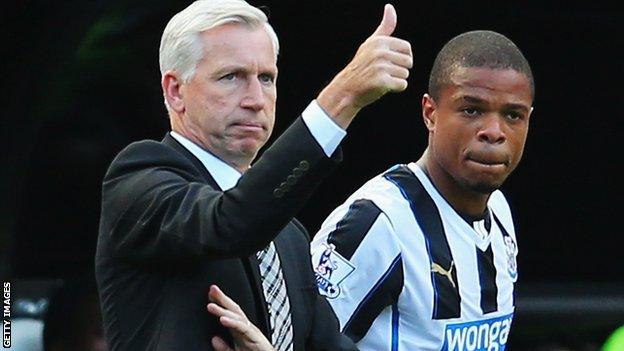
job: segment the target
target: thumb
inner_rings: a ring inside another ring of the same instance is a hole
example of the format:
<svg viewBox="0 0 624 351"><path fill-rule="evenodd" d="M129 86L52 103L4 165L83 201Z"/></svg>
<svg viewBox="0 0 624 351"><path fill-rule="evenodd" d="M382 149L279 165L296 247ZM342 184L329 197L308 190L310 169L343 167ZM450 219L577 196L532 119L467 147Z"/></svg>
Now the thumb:
<svg viewBox="0 0 624 351"><path fill-rule="evenodd" d="M397 16L395 8L390 4L386 4L384 8L384 12L383 17L381 22L375 31L372 36L390 36L394 32L397 22Z"/></svg>

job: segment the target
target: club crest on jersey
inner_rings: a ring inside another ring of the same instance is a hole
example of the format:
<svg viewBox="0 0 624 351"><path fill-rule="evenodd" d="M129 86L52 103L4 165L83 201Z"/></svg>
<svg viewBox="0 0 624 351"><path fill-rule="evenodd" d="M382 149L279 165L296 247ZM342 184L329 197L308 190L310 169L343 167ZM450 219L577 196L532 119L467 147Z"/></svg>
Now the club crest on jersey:
<svg viewBox="0 0 624 351"><path fill-rule="evenodd" d="M350 274L355 270L355 267L345 258L335 251L335 245L331 244L323 244L324 249L320 249L315 251L312 256L312 261L316 263L314 267L316 281L320 294L325 296L328 298L336 298L340 293L340 289L339 284Z"/></svg>
<svg viewBox="0 0 624 351"><path fill-rule="evenodd" d="M507 259L508 269L508 273L510 274L511 278L515 280L517 277L517 263L516 258L518 250L517 245L511 236L506 235L504 238Z"/></svg>

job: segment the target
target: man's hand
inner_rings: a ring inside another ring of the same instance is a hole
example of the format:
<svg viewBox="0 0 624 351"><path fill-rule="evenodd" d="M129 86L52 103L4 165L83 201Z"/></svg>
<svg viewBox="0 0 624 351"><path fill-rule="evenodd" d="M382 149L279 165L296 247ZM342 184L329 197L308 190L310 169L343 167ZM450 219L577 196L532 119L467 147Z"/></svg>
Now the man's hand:
<svg viewBox="0 0 624 351"><path fill-rule="evenodd" d="M212 338L212 345L216 351L275 351L271 344L255 325L252 324L238 305L220 290L217 286L213 285L209 291L209 298L212 302L207 305L207 310L214 315L218 317L221 324L229 329L234 339L235 349L230 348L226 342L221 338L217 336Z"/></svg>
<svg viewBox="0 0 624 351"><path fill-rule="evenodd" d="M388 92L399 92L406 89L409 70L413 64L411 47L409 42L391 36L395 29L397 22L397 13L392 5L386 3L382 20L375 32L361 44L353 59L332 81L317 97L317 101L321 108L328 113L333 120L344 129L349 125L360 109L375 101Z"/></svg>

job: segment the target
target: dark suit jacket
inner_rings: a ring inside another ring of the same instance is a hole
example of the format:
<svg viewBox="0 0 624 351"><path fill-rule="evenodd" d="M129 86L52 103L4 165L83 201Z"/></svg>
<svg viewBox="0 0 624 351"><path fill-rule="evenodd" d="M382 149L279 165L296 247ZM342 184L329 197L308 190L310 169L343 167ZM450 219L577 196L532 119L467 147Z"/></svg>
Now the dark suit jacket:
<svg viewBox="0 0 624 351"><path fill-rule="evenodd" d="M236 187L222 192L200 161L168 134L162 142L144 141L131 144L114 159L104 179L102 193L102 209L96 259L96 275L100 294L106 337L111 350L212 350L210 340L215 334L230 340L229 334L206 309L208 288L215 283L239 304L249 318L269 338L269 321L255 253L273 239L280 257L291 306L295 350L338 350L355 348L349 339L340 335L337 320L324 298L318 295L310 262L308 239L305 229L293 218L321 181L336 165L342 156L340 150L328 159L300 117L240 179Z"/></svg>

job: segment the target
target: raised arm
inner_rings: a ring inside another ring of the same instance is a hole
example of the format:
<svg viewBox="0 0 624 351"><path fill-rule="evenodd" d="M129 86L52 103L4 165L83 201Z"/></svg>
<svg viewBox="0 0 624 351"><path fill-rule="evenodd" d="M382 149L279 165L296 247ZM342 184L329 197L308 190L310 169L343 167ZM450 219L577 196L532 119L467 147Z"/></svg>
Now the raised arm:
<svg viewBox="0 0 624 351"><path fill-rule="evenodd" d="M115 254L139 262L161 263L191 261L204 257L218 258L246 256L267 245L296 214L341 158L339 149L329 159L308 126L298 118L240 179L235 188L222 192L206 182L198 167L171 148L154 142L134 145L123 151L112 164L104 180L101 227L100 236L104 236ZM411 49L408 42L391 36L397 23L396 13L392 5L386 5L381 23L372 35L363 42L352 60L319 95L317 101L322 110L337 124L345 128L352 122L359 110L391 91L403 91L407 85L408 70L412 65Z"/></svg>
<svg viewBox="0 0 624 351"><path fill-rule="evenodd" d="M407 78L413 63L411 47L409 42L392 36L397 24L397 15L393 5L386 4L381 22L373 34L362 43L351 62L341 71L319 95L317 99L320 106L344 129L348 127L360 109L370 104L389 92L399 92L405 90L407 86Z"/></svg>

